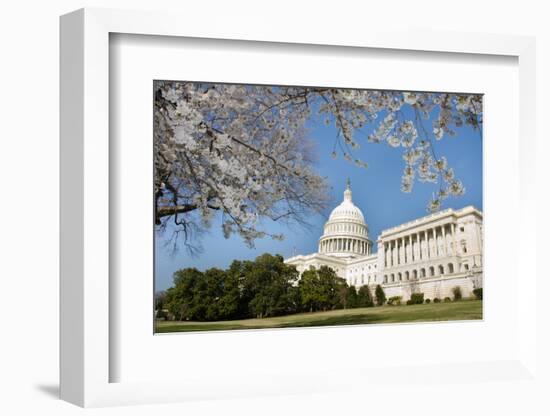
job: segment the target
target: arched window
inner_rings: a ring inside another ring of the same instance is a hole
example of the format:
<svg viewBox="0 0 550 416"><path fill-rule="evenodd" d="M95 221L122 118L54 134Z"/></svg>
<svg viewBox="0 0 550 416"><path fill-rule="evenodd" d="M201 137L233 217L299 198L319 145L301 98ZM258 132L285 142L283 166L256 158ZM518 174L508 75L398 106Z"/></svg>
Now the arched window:
<svg viewBox="0 0 550 416"><path fill-rule="evenodd" d="M420 277L422 278L426 277L426 270L423 268L421 268L420 273Z"/></svg>
<svg viewBox="0 0 550 416"><path fill-rule="evenodd" d="M449 263L448 266L448 270L449 274L453 274L454 272L454 265L451 263Z"/></svg>
<svg viewBox="0 0 550 416"><path fill-rule="evenodd" d="M469 266L466 262L463 266L464 271L469 271Z"/></svg>
<svg viewBox="0 0 550 416"><path fill-rule="evenodd" d="M388 276L386 275L384 275L384 281L382 282L387 283L388 281Z"/></svg>
<svg viewBox="0 0 550 416"><path fill-rule="evenodd" d="M435 274L435 270L433 266L432 265L429 269L429 274L430 276L434 276Z"/></svg>
<svg viewBox="0 0 550 416"><path fill-rule="evenodd" d="M401 281L402 281L402 275L399 271L398 276L398 280Z"/></svg>
<svg viewBox="0 0 550 416"><path fill-rule="evenodd" d="M441 275L445 274L444 273L444 267L441 265L439 265L438 268L438 273Z"/></svg>
<svg viewBox="0 0 550 416"><path fill-rule="evenodd" d="M405 274L405 278L407 281L411 279L410 278L409 271L406 271Z"/></svg>
<svg viewBox="0 0 550 416"><path fill-rule="evenodd" d="M418 278L418 274L417 270L413 270L413 280L416 280Z"/></svg>
<svg viewBox="0 0 550 416"><path fill-rule="evenodd" d="M391 277L391 281L394 282L395 282L395 276L392 272Z"/></svg>

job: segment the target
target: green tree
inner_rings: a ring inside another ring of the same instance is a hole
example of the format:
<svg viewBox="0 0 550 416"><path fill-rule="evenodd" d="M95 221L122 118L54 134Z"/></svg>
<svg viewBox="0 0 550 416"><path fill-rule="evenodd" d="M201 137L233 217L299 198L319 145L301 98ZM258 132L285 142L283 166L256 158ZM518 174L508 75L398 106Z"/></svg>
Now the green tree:
<svg viewBox="0 0 550 416"><path fill-rule="evenodd" d="M377 305L380 306L384 305L384 304L386 300L386 296L384 291L382 287L378 284L376 287L375 291L376 301Z"/></svg>
<svg viewBox="0 0 550 416"><path fill-rule="evenodd" d="M202 319L209 321L219 320L223 318L221 314L221 301L224 296L224 284L226 280L226 271L216 268L210 268L204 274L203 284L199 285L199 290L195 295L197 303L200 302L200 308L198 304L196 306L202 313Z"/></svg>
<svg viewBox="0 0 550 416"><path fill-rule="evenodd" d="M298 306L295 285L298 279L298 273L294 266L290 266L284 263L283 257L279 255L262 254L252 262L245 262L244 267L243 294L243 298L247 300L249 313L253 316L258 318L282 315L295 312Z"/></svg>
<svg viewBox="0 0 550 416"><path fill-rule="evenodd" d="M326 266L322 266L318 269L311 268L303 273L299 283L299 287L302 309L308 311L313 312L313 311L334 309L342 306L343 301L342 294L347 292L347 284L344 279L337 276L333 269Z"/></svg>
<svg viewBox="0 0 550 416"><path fill-rule="evenodd" d="M218 303L218 310L220 319L226 320L233 319L237 319L245 316L246 310L243 304L242 293L242 278L240 273L235 273L235 269L231 267L225 272L223 283L222 281L222 294Z"/></svg>
<svg viewBox="0 0 550 416"><path fill-rule="evenodd" d="M359 307L370 307L374 306L374 299L373 299L371 291L368 285L363 285L365 286L361 286L358 292L358 300L357 302Z"/></svg>
<svg viewBox="0 0 550 416"><path fill-rule="evenodd" d="M165 309L166 299L166 292L164 291L160 291L156 293L155 294L154 304L155 314L155 319L167 318L164 310Z"/></svg>
<svg viewBox="0 0 550 416"><path fill-rule="evenodd" d="M358 295L356 287L352 285L347 288L346 308L355 308L359 306L358 301Z"/></svg>
<svg viewBox="0 0 550 416"><path fill-rule="evenodd" d="M196 303L194 299L195 293L195 287L202 278L203 274L195 268L187 268L176 271L173 276L174 286L170 288L166 291L165 306L175 318L177 320L186 320L193 319L195 306Z"/></svg>

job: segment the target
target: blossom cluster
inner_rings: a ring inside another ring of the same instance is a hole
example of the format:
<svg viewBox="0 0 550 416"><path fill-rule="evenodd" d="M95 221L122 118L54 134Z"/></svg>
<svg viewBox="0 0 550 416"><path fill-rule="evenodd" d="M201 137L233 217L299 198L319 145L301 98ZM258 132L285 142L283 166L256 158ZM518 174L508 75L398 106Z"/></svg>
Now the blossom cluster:
<svg viewBox="0 0 550 416"><path fill-rule="evenodd" d="M327 182L314 169L314 147L307 135L306 120L317 115L328 124L334 123L342 140L332 154L333 158L341 153L345 159L361 167L367 167L367 163L354 155L361 144L357 133L368 125L374 126L367 142L384 143L403 150L404 168L401 185L402 192L412 192L415 180L439 184L439 188L427 207L431 210L440 209L444 197L463 195L464 188L443 156L437 156L434 142L456 134L456 129L464 125L479 128L482 122L482 97L477 95L340 89L315 87L280 87L161 81L155 83L154 131L155 157L155 208L157 224L162 224L169 219L184 227L197 220L204 229L210 227L215 212L221 212L223 234L228 237L237 232L251 247L256 239L269 236L280 240L281 235L270 235L262 228L262 219L292 221L303 224L311 213L323 210L328 204ZM436 114L430 129L424 128L424 121ZM411 108L414 118L406 117Z"/></svg>

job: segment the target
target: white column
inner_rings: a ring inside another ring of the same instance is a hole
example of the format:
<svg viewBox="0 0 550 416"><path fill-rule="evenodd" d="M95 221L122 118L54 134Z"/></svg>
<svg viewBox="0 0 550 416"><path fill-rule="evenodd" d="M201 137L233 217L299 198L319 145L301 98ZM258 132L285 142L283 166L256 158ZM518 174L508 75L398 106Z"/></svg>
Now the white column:
<svg viewBox="0 0 550 416"><path fill-rule="evenodd" d="M435 256L438 257L440 256L439 247L437 240L436 229L436 227L433 228L433 232L435 247Z"/></svg>
<svg viewBox="0 0 550 416"><path fill-rule="evenodd" d="M456 250L456 238L455 234L456 224L452 223L451 224L451 253L454 255L456 255L457 251Z"/></svg>
<svg viewBox="0 0 550 416"><path fill-rule="evenodd" d="M426 258L430 259L430 240L428 236L428 230L424 230L424 237L426 240Z"/></svg>
<svg viewBox="0 0 550 416"><path fill-rule="evenodd" d="M399 239L395 239L395 243L396 259L396 265L399 265L400 263L400 254Z"/></svg>
<svg viewBox="0 0 550 416"><path fill-rule="evenodd" d="M448 250L446 234L445 225L443 225L442 228L442 237L444 249L443 252L444 255L448 255Z"/></svg>

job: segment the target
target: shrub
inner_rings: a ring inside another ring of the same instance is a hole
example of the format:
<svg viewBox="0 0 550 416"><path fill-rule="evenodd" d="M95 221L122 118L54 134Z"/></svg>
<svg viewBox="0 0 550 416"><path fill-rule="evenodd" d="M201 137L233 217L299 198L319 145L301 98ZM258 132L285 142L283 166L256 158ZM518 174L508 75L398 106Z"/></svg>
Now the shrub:
<svg viewBox="0 0 550 416"><path fill-rule="evenodd" d="M401 305L402 296L393 296L388 299L388 305L397 306Z"/></svg>
<svg viewBox="0 0 550 416"><path fill-rule="evenodd" d="M477 300L482 300L483 298L483 288L478 288L473 290L473 294L474 294Z"/></svg>
<svg viewBox="0 0 550 416"><path fill-rule="evenodd" d="M425 303L428 304L432 301L428 298L428 299L425 300Z"/></svg>
<svg viewBox="0 0 550 416"><path fill-rule="evenodd" d="M406 301L406 305L412 305L413 304L412 299L411 301L410 299Z"/></svg>
<svg viewBox="0 0 550 416"><path fill-rule="evenodd" d="M442 301L440 299L436 297L436 298L433 299L433 302L435 303L439 303Z"/></svg>
<svg viewBox="0 0 550 416"><path fill-rule="evenodd" d="M412 293L411 296L410 300L412 301L412 304L422 304L424 301L424 293Z"/></svg>
<svg viewBox="0 0 550 416"><path fill-rule="evenodd" d="M375 291L376 302L378 306L384 305L384 304L386 301L386 297L385 293L383 289L380 285L377 285Z"/></svg>
<svg viewBox="0 0 550 416"><path fill-rule="evenodd" d="M374 300L369 287L368 285L363 285L365 286L361 286L359 290L358 289L357 303L359 307L373 307L374 305Z"/></svg>
<svg viewBox="0 0 550 416"><path fill-rule="evenodd" d="M460 287L459 286L455 286L452 290L453 298L454 301L458 301L462 299L462 292Z"/></svg>
<svg viewBox="0 0 550 416"><path fill-rule="evenodd" d="M444 302L451 302L451 301L450 297L445 297L444 300Z"/></svg>

